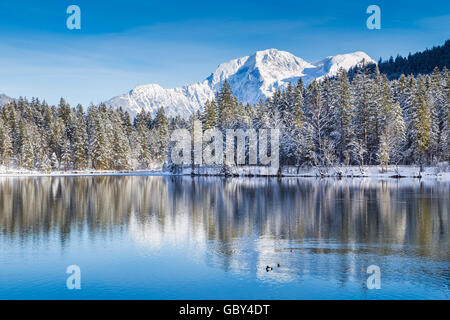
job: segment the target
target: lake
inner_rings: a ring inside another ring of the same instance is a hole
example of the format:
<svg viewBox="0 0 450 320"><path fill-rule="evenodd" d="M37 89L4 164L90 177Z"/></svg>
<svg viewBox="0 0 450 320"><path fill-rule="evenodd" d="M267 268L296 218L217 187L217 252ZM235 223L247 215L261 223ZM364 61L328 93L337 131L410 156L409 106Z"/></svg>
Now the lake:
<svg viewBox="0 0 450 320"><path fill-rule="evenodd" d="M0 299L450 299L449 207L450 181L403 179L374 180L370 179L242 178L146 176L15 177L0 177ZM66 285L68 265L80 266L81 290L69 290ZM380 289L369 289L367 268L372 265L380 267Z"/></svg>

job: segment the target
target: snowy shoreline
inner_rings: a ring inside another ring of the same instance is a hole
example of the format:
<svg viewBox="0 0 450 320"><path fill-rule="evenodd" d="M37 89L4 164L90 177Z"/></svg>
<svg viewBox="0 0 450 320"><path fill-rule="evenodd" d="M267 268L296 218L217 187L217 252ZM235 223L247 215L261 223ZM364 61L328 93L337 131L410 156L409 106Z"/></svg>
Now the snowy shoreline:
<svg viewBox="0 0 450 320"><path fill-rule="evenodd" d="M287 177L309 178L313 177L322 178L389 178L393 179L402 178L430 178L446 180L450 180L450 166L446 165L440 166L427 166L421 171L419 166L388 166L387 168L379 166L366 166L318 167L312 168L289 166L283 166L280 170L276 168L257 166L242 166L230 167L224 172L223 167L197 167L193 168L189 166L179 168L174 172L163 169L116 171L112 170L89 170L67 171L55 171L47 173L33 170L19 170L0 168L0 177L29 177L62 176L137 176L141 175L168 176L216 176L239 177Z"/></svg>
<svg viewBox="0 0 450 320"><path fill-rule="evenodd" d="M49 173L42 172L30 170L5 170L7 171L0 170L0 177L54 177L89 176L122 176L153 175L157 176L168 175L172 175L168 172L157 171L149 170L140 170L118 171L90 170L68 171L53 171Z"/></svg>

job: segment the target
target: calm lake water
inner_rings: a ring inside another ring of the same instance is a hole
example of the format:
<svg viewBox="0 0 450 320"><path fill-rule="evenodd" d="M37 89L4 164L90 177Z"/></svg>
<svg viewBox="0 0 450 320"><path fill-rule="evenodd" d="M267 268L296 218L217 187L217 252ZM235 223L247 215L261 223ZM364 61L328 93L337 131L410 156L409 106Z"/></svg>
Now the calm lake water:
<svg viewBox="0 0 450 320"><path fill-rule="evenodd" d="M82 177L0 177L0 299L96 299L400 299L450 299L449 207L450 182L407 180L367 180L235 178L231 179L154 176L86 176ZM78 265L81 270L81 290L68 290L66 268L70 265ZM369 290L366 285L367 269L372 264L381 268L381 289ZM273 271L266 272L266 265L273 266Z"/></svg>

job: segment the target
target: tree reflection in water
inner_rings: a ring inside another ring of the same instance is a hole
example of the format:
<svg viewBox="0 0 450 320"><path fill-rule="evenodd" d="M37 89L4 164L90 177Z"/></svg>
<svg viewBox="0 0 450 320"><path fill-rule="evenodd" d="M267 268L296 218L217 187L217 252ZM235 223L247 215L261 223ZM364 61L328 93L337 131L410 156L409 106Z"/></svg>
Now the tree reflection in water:
<svg viewBox="0 0 450 320"><path fill-rule="evenodd" d="M85 176L70 177L0 178L0 239L31 241L44 241L58 235L62 247L75 233L88 232L90 238L113 237L117 233L128 233L143 250L154 250L167 245L188 244L211 266L238 273L254 273L258 279L287 282L312 274L325 279L336 278L343 283L361 274L375 255L378 263L388 264L401 257L444 263L422 273L439 273L434 277L448 282L450 277L448 269L449 241L448 234L449 182L409 180L331 179L218 178L169 177L151 176ZM275 272L266 272L265 265L281 263ZM397 265L392 272L401 273L405 266Z"/></svg>

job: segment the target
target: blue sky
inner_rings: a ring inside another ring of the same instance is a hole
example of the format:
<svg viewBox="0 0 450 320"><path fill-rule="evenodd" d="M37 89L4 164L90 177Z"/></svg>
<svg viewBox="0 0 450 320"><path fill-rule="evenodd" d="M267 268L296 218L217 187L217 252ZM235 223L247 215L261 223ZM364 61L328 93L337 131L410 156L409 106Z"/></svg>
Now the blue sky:
<svg viewBox="0 0 450 320"><path fill-rule="evenodd" d="M220 63L264 49L275 48L288 51L312 63L330 55L362 50L376 60L380 57L387 58L398 53L405 55L441 44L450 37L450 0L418 1L367 1L363 0L345 1L299 1L237 1L233 0L221 1L143 1L129 0L125 1L59 0L50 1L22 0L18 1L1 1L0 6L0 92L15 97L21 96L45 98L50 104L56 104L62 95L73 105L97 103L123 93L140 84L158 83L165 87L173 87L204 80ZM81 30L67 30L66 25L66 9L71 3L81 7ZM368 30L366 9L371 3L381 7L381 30Z"/></svg>

